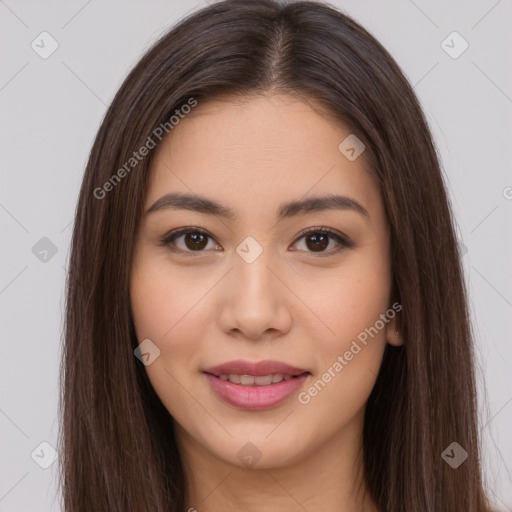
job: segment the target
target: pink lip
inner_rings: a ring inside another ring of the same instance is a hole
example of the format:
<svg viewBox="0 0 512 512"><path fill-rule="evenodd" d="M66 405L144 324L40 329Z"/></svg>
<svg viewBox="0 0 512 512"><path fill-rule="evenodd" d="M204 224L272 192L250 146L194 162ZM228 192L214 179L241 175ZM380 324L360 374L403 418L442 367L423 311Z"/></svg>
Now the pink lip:
<svg viewBox="0 0 512 512"><path fill-rule="evenodd" d="M263 361L255 363L239 360L227 363L205 370L204 372L213 391L222 399L233 406L250 410L256 410L267 409L278 405L283 402L299 389L310 374L309 372L277 361ZM226 374L249 375L258 376L278 373L294 375L292 379L284 380L279 383L265 386L244 386L220 379L217 375Z"/></svg>
<svg viewBox="0 0 512 512"><path fill-rule="evenodd" d="M307 370L294 367L287 364L272 360L266 360L257 362L253 362L241 360L236 360L230 362L224 363L214 367L203 370L204 372L218 376L222 374L233 374L258 376L274 374L280 374L299 375L307 371Z"/></svg>

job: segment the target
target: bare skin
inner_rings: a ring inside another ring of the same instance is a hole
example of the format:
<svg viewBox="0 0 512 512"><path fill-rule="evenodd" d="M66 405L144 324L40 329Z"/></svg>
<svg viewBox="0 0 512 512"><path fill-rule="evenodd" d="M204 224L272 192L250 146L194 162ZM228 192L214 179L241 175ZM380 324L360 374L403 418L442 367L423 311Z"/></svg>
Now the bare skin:
<svg viewBox="0 0 512 512"><path fill-rule="evenodd" d="M386 343L401 345L393 317L382 327L342 369L333 373L333 364L350 349L352 342L391 308L391 269L389 229L377 182L364 167L364 155L350 162L337 147L351 133L296 98L276 94L248 97L243 101L217 100L200 103L159 146L145 202L145 212L164 194L175 192L205 196L235 211L234 219L182 209L164 208L144 215L138 234L131 275L131 300L138 341L149 338L160 350L160 356L146 368L152 385L173 418L179 448L190 485L187 506L200 512L229 511L378 512L362 480L362 434L365 405L376 380ZM252 361L274 359L311 372L299 391L281 404L264 410L248 410L226 403L211 388L202 370L237 358ZM367 216L353 209L334 209L299 214L277 221L280 204L333 194L347 196L367 210ZM263 251L250 264L235 251L249 235ZM203 228L209 236L181 235L166 246L160 241L173 230L184 227ZM354 244L347 248L331 237L322 240L321 227L328 228L348 238ZM331 380L315 395L306 392L331 367ZM256 447L257 463L247 464L248 442ZM300 235L306 228L318 228L313 234Z"/></svg>

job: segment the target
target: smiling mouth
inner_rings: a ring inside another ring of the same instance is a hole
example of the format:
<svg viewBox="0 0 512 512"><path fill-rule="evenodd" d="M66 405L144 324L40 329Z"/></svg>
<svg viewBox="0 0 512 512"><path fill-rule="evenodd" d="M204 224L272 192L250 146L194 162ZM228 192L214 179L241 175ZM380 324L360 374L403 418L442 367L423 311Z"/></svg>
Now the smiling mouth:
<svg viewBox="0 0 512 512"><path fill-rule="evenodd" d="M257 375L259 376L236 374L224 374L216 375L206 372L208 374L233 384L250 387L256 387L269 386L300 377L300 376L309 374L309 372L304 372L298 375L294 375L278 373L266 375Z"/></svg>
<svg viewBox="0 0 512 512"><path fill-rule="evenodd" d="M252 410L258 410L269 409L281 405L302 387L311 374L310 372L297 373L296 375L288 374L249 375L245 374L222 374L216 375L210 372L203 372L213 392L223 401L239 409Z"/></svg>

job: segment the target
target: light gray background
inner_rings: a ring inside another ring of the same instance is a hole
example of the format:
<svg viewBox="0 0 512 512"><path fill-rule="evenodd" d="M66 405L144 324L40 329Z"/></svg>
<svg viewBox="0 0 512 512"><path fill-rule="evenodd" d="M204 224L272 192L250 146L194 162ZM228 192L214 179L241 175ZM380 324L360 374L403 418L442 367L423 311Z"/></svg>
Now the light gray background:
<svg viewBox="0 0 512 512"><path fill-rule="evenodd" d="M0 1L0 42L3 50L0 83L2 182L0 197L0 219L2 230L2 261L0 273L0 297L2 321L0 388L0 511L60 511L57 483L57 462L44 471L30 456L43 440L57 446L57 389L64 301L64 283L74 210L85 164L94 137L108 105L125 76L152 42L186 13L204 6L205 2L167 1ZM499 510L512 510L511 468L512 464L512 355L511 340L512 290L511 198L512 40L512 0L453 1L397 0L384 2L339 0L331 2L368 28L394 56L413 85L428 118L447 175L461 241L467 249L464 261L478 346L480 392L485 378L488 400L481 400L482 433L487 481ZM60 46L48 59L42 59L30 46L43 30L49 32ZM440 43L455 30L469 43L469 48L457 59L450 58ZM50 238L58 252L44 263L31 250L42 237ZM41 460L48 457L48 448L38 449Z"/></svg>

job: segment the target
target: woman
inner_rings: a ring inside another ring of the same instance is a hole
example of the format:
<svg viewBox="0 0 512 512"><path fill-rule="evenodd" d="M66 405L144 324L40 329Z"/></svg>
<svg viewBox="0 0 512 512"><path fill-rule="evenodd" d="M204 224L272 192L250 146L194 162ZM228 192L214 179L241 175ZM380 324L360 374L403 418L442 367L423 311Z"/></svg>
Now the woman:
<svg viewBox="0 0 512 512"><path fill-rule="evenodd" d="M125 80L106 115L92 149L79 197L70 263L62 386L63 499L66 510L152 511L283 510L478 512L489 510L481 481L472 346L462 274L447 196L431 135L412 89L388 52L352 18L314 1L281 5L271 0L229 0L206 7L183 20L151 48Z"/></svg>

